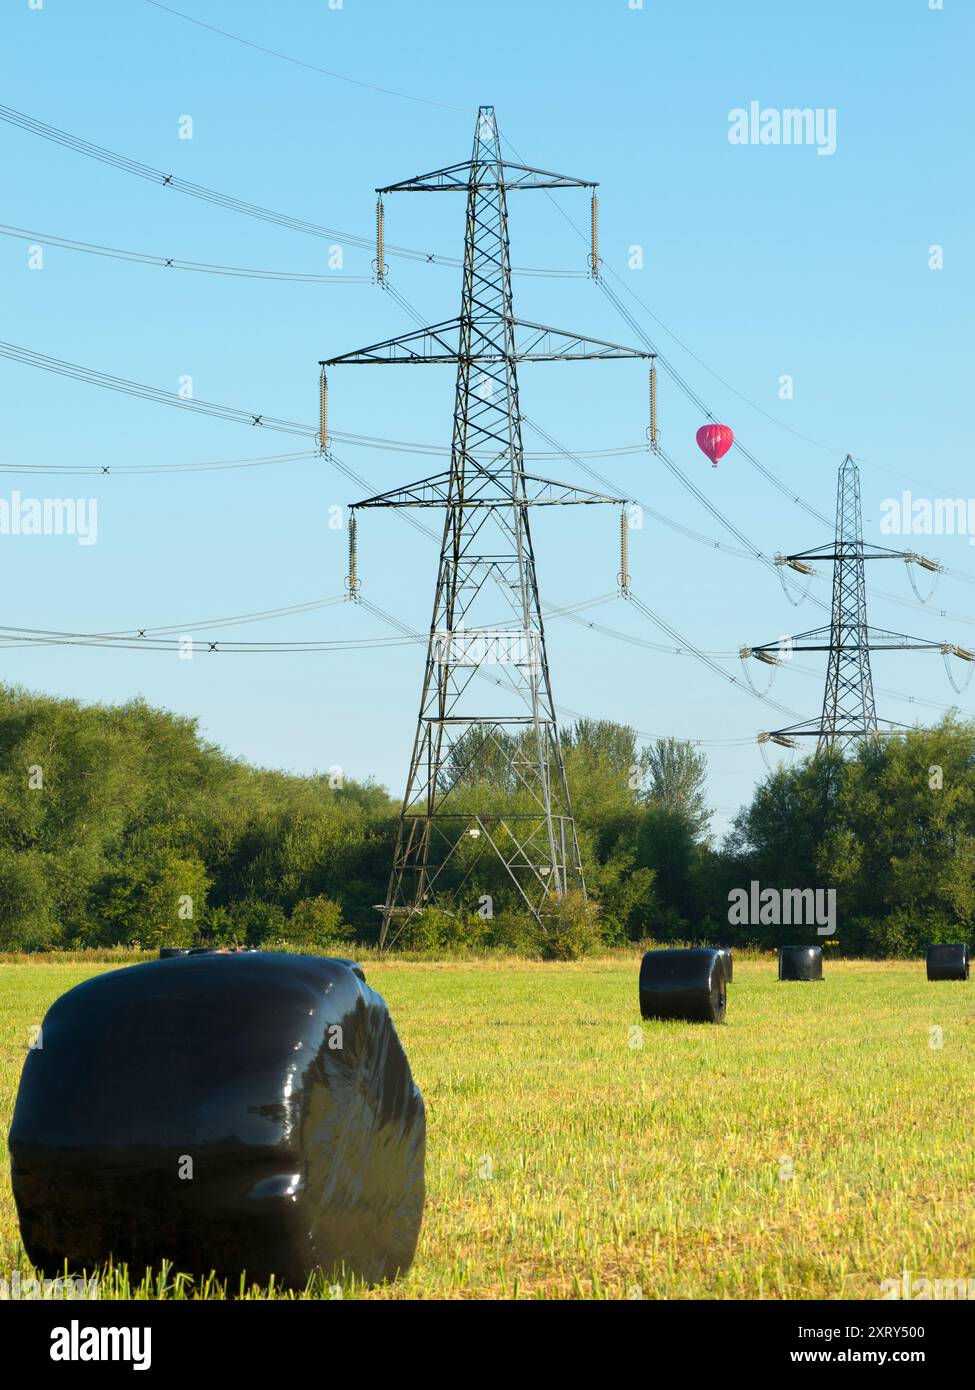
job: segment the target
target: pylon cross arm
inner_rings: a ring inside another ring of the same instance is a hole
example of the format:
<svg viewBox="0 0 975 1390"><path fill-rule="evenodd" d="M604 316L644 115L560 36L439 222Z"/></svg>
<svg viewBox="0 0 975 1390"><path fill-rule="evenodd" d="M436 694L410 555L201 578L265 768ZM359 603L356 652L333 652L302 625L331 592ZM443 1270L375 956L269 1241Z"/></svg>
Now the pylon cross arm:
<svg viewBox="0 0 975 1390"><path fill-rule="evenodd" d="M633 358L646 360L654 355L650 352L598 339L583 333L577 333L521 320L513 319L512 324L518 335L516 353L518 360L548 361L553 360L581 360Z"/></svg>
<svg viewBox="0 0 975 1390"><path fill-rule="evenodd" d="M496 473L491 466L476 464L477 472L467 476L463 498L451 494L452 475L449 471L414 482L353 504L352 511L364 508L426 507L492 508L518 505L545 506L568 505L627 505L628 499L601 494L584 488L528 474L520 475L525 487L524 496L512 496L509 468L505 459L504 466Z"/></svg>
<svg viewBox="0 0 975 1390"><path fill-rule="evenodd" d="M792 636L788 639L792 652L806 651L811 652L839 650L853 652L861 648L873 650L941 650L944 644L939 641L931 641L868 626L857 632L855 641L851 637L852 624L843 624L842 640L837 640L834 626L827 626ZM751 644L748 650L752 653L781 651L783 638L763 644Z"/></svg>
<svg viewBox="0 0 975 1390"><path fill-rule="evenodd" d="M822 560L826 561L851 560L895 559L918 562L921 558L915 552L895 550L891 548L865 544L859 547L848 544L842 547L832 544L802 552L793 553L782 557L785 563L796 561Z"/></svg>
<svg viewBox="0 0 975 1390"><path fill-rule="evenodd" d="M375 189L380 196L395 192L427 192L454 191L469 192L472 188L501 187L507 191L523 189L596 188L597 182L502 160L482 163L474 160L467 160Z"/></svg>
<svg viewBox="0 0 975 1390"><path fill-rule="evenodd" d="M483 364L502 363L506 361L537 361L623 359L649 359L652 353L579 333L512 318L500 320L497 315L480 317L475 310L468 322L476 342L468 352L461 354L462 329L466 321L459 317L421 328L320 362L323 367L342 365L390 365L415 363L454 364L464 361ZM505 326L512 330L515 346L510 352L499 332Z"/></svg>
<svg viewBox="0 0 975 1390"><path fill-rule="evenodd" d="M415 362L436 362L457 364L459 356L459 339L462 318L456 317L437 324L425 327L322 361L321 366L349 365L396 364Z"/></svg>

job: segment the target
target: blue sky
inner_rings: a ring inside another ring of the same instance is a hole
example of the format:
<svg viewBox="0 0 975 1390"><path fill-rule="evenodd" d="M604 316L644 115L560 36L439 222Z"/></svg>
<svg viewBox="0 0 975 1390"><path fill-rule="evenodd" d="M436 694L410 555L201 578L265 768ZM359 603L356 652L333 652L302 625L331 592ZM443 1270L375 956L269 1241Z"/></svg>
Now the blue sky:
<svg viewBox="0 0 975 1390"><path fill-rule="evenodd" d="M648 307L629 306L682 375L769 469L821 512L833 513L836 468L847 449L861 460L866 535L878 540L882 501L905 488L930 497L971 494L969 73L972 18L963 0L868 3L699 0L457 4L303 0L268 7L253 0L182 0L173 7L245 39L402 96L344 82L258 52L140 0L9 0L0 19L4 103L73 134L225 193L356 235L371 236L374 187L468 156L476 105L494 103L502 133L527 162L600 181L601 255ZM318 360L410 328L397 302L370 283L306 285L192 274L86 255L44 243L51 236L203 262L324 273L328 243L161 188L0 123L4 224L42 234L43 270L29 268L29 242L0 235L4 341L172 391L189 375L196 397L314 423ZM362 494L320 459L216 472L60 477L3 472L0 494L97 498L98 540L0 535L5 624L92 632L181 623L302 603L343 592L345 534L328 527L329 510ZM401 646L339 653L208 656L21 646L0 655L3 680L90 700L146 699L200 717L205 734L238 756L303 771L337 765L401 791L417 708L423 649ZM557 619L547 626L555 699L563 707L627 722L644 732L707 740L717 829L765 770L753 736L788 721L686 657L657 652ZM173 410L0 360L4 407L0 465L155 465L268 456L302 447L288 437ZM630 544L633 589L683 635L740 677L737 648L821 624L818 608L792 608L769 570L648 519ZM522 407L570 450L638 444L647 424L644 368L625 363L524 366ZM718 508L767 552L821 545L829 534L733 452L713 471L693 443L702 415L661 374L660 425L664 446ZM336 430L439 445L449 443L453 387L449 368L333 372L330 421ZM534 527L543 601L559 607L613 591L617 569L615 514L585 509L540 512ZM436 548L390 514L368 513L360 535L364 595L420 631L429 626ZM516 279L519 315L627 343L634 336L588 278ZM583 271L587 246L543 193L511 197L513 262ZM617 489L705 536L736 543L646 452L595 462ZM837 150L729 143L729 111L760 106L835 109ZM937 715L901 697L973 706L950 689L938 654L876 656L879 713L905 722ZM945 575L927 611L872 596L871 622L926 638L974 644L969 585ZM403 197L387 203L389 241L459 256L464 214L459 197ZM241 638L380 638L389 630L352 604L240 629ZM391 258L390 278L430 323L456 313L459 271ZM435 470L429 457L345 446L340 456L380 491ZM809 656L777 676L772 695L804 718L819 714L823 659ZM975 550L964 535L903 542L975 576ZM618 600L592 611L593 619L636 637L670 641ZM876 566L873 587L914 600L902 566ZM580 229L589 219L585 194L560 192L557 202ZM347 245L345 273L368 275L370 254ZM537 468L591 486L571 461ZM930 246L943 246L944 269L929 269ZM633 245L643 247L644 269L627 269ZM784 374L794 378L794 399L778 396ZM192 116L193 139L178 138L182 117ZM829 598L828 571L810 589Z"/></svg>

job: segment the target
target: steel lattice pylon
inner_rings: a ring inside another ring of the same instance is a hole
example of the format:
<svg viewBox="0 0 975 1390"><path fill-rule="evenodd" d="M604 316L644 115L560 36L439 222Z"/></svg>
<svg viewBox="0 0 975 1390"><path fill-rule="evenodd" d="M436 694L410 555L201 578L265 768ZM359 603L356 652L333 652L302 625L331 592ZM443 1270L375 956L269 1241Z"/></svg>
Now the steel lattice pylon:
<svg viewBox="0 0 975 1390"><path fill-rule="evenodd" d="M525 473L517 362L646 357L645 352L513 318L506 192L532 188L595 187L592 183L504 161L493 107L479 108L471 160L377 190L380 196L399 191L461 191L468 195L461 309L458 318L325 361L322 365L456 363L456 385L450 470L355 504L364 507L444 507L445 517L419 715L381 928L380 946L390 946L415 913L436 902L451 901L470 879L481 851L496 854L526 907L538 917L571 888L585 889L551 687L529 515L531 505L621 503L625 501ZM487 787L494 802L480 799Z"/></svg>
<svg viewBox="0 0 975 1390"><path fill-rule="evenodd" d="M836 749L842 753L858 737L878 732L878 724L870 663L869 636L866 613L866 593L859 469L848 455L839 469L836 508L836 537L833 569L831 642L817 751Z"/></svg>
<svg viewBox="0 0 975 1390"><path fill-rule="evenodd" d="M835 540L831 545L782 557L776 561L811 575L810 561L831 559L833 566L831 625L771 643L742 649L741 657L755 656L769 664L780 664L785 643L789 651L828 652L828 664L821 719L760 735L760 740L794 746L797 738L816 737L818 753L844 753L863 738L898 732L906 727L877 717L869 653L878 650L938 650L945 654L960 654L957 647L868 626L866 611L865 560L897 559L935 571L939 566L919 554L863 543L859 469L848 454L838 472Z"/></svg>

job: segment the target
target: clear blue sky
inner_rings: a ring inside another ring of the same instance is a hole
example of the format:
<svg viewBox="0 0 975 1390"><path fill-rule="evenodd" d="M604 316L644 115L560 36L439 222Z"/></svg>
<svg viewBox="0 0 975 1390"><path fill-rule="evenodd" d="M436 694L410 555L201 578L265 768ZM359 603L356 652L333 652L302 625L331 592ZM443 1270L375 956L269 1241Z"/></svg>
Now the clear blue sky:
<svg viewBox="0 0 975 1390"><path fill-rule="evenodd" d="M374 187L468 156L476 105L495 103L502 132L528 162L601 181L601 251L670 332L636 310L664 352L760 460L823 512L833 512L836 468L845 450L863 459L865 531L879 540L880 501L909 485L917 495L970 495L971 483L971 6L956 0L933 12L926 1L647 0L641 11L622 0L406 5L388 0L319 1L174 0L174 8L266 47L438 106L357 86L266 56L138 0L7 0L0 21L4 102L69 132L220 191L354 234L371 235ZM360 490L319 460L249 470L72 478L2 474L0 493L98 498L98 544L80 548L71 537L0 537L5 624L87 631L174 624L304 602L342 592L345 538L327 525L329 507L356 499ZM0 236L4 340L173 391L188 374L198 397L314 423L318 360L409 328L398 305L373 284L318 286L219 278L122 263L47 246L43 271L28 269L28 243ZM416 716L423 649L397 647L348 653L215 657L49 648L0 653L2 679L87 700L119 701L136 695L200 718L208 737L257 763L306 771L335 764L401 791ZM3 223L51 235L197 261L308 271L325 270L326 244L129 176L2 124ZM685 657L652 652L556 619L547 629L556 702L654 733L720 741L708 750L718 829L765 771L756 745L719 746L787 721ZM166 464L290 452L291 439L127 398L1 360L4 464ZM773 575L757 563L709 549L650 519L630 544L634 590L697 646L721 653L821 624L819 609L790 607ZM646 375L639 364L563 364L522 368L523 409L571 449L636 444L646 429ZM734 452L714 471L693 444L701 416L660 377L662 442L721 510L768 552L814 546L829 536ZM449 443L453 382L449 368L333 372L333 428L433 444ZM612 591L618 566L613 512L542 512L534 524L543 600L558 606ZM436 549L390 514L366 515L359 560L365 596L421 630L428 627ZM633 336L589 280L521 278L514 287L519 315L627 342ZM750 105L836 109L837 150L729 144L728 113ZM584 269L586 246L542 193L511 197L514 262ZM598 462L619 489L709 537L732 540L649 454ZM388 201L388 240L458 256L464 227L460 198L404 197ZM970 586L945 577L928 612L872 598L873 624L973 644ZM949 705L954 698L937 653L875 658L880 714L909 722L919 711L885 689ZM370 614L346 605L240 630L241 638L386 636ZM432 323L456 312L460 273L391 259L394 282ZM345 447L339 453L380 491L435 470L431 458ZM772 694L805 718L819 714L822 658L804 658L816 676L783 670ZM975 575L975 550L963 536L923 542L944 563ZM618 601L591 616L633 635L669 641ZM913 599L899 563L875 570L874 586ZM556 195L580 228L589 218L585 194ZM370 253L347 247L346 272L368 274ZM587 484L571 462L540 468ZM645 248L645 269L626 269L631 245ZM928 269L930 245L944 246L944 270ZM781 375L794 377L794 400L778 399ZM189 115L194 139L178 139L180 117Z"/></svg>

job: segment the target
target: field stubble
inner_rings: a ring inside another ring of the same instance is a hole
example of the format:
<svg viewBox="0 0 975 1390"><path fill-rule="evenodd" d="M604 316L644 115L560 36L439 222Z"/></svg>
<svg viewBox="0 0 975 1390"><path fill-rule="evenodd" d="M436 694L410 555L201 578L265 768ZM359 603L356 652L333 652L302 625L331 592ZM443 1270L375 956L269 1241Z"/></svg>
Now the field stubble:
<svg viewBox="0 0 975 1390"><path fill-rule="evenodd" d="M341 1296L372 1298L606 1297L611 1298L877 1298L882 1279L975 1276L975 1176L971 1124L975 1066L975 992L966 984L928 984L921 962L828 961L823 984L778 984L772 959L737 959L725 1027L641 1021L637 1001L638 955L560 965L516 961L370 962L367 977L389 1003L428 1109L428 1202L416 1261L406 1278L379 1290L343 1284ZM0 964L0 1121L5 1141L29 1034L55 997L105 965L46 963ZM6 1163L0 1177L0 1272L31 1273L22 1254ZM141 1284L116 1271L102 1294L219 1297L220 1287L197 1290L167 1273ZM340 1290L319 1280L305 1296L334 1297Z"/></svg>

